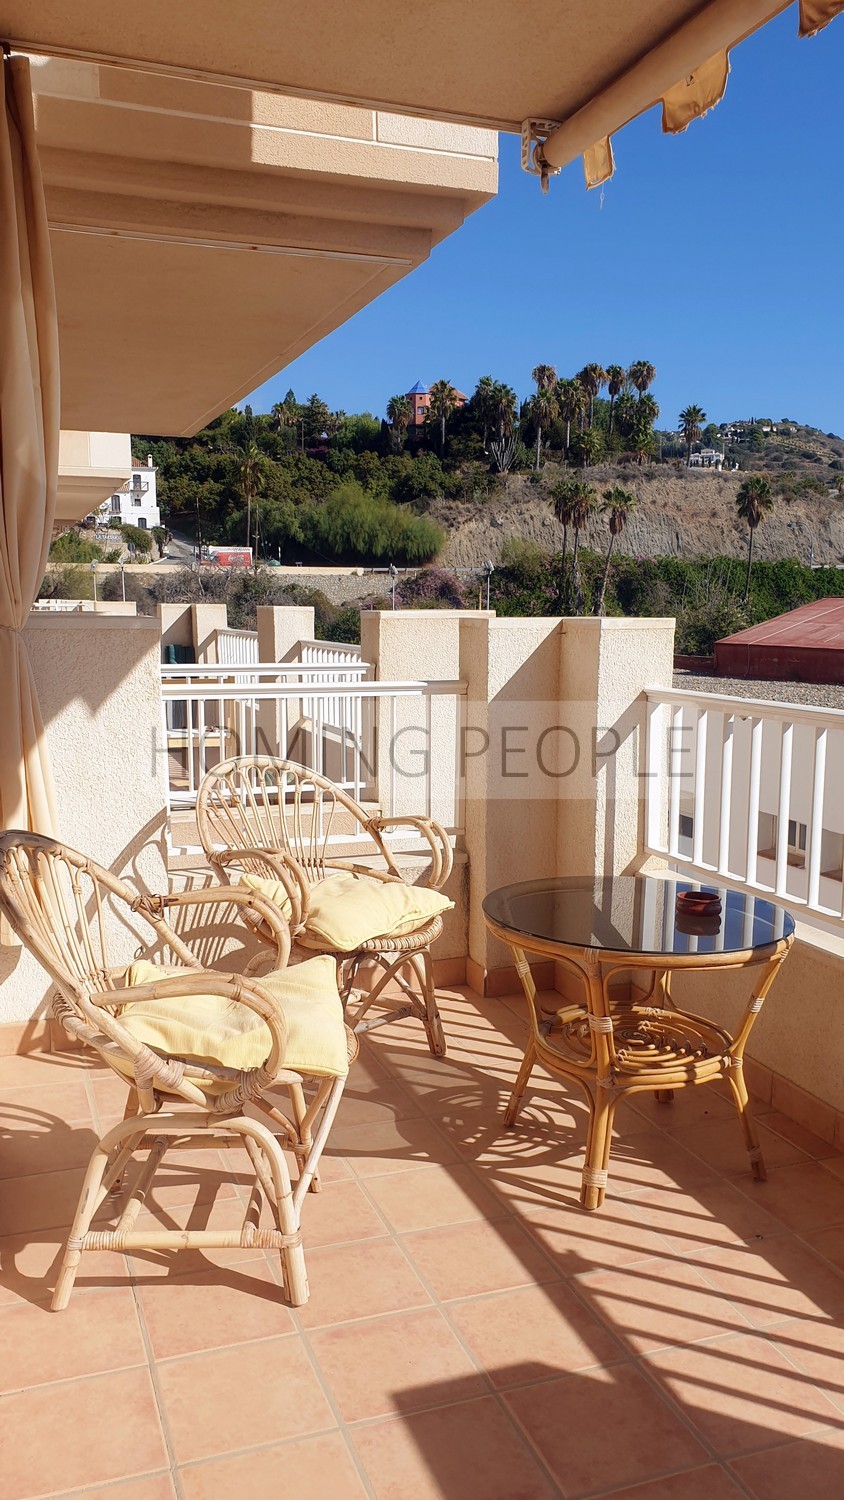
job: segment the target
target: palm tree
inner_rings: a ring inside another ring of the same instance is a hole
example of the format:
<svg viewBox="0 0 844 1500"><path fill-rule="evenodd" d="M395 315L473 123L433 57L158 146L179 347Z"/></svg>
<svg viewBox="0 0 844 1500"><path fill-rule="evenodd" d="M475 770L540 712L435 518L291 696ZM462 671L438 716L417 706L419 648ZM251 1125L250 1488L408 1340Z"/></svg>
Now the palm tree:
<svg viewBox="0 0 844 1500"><path fill-rule="evenodd" d="M387 417L392 426L396 448L401 448L404 440L404 436L411 421L412 411L408 398L404 395L395 395L389 399L386 410Z"/></svg>
<svg viewBox="0 0 844 1500"><path fill-rule="evenodd" d="M290 427L295 427L298 418L299 408L293 390L289 388L282 402L275 403L271 410L271 415L278 431Z"/></svg>
<svg viewBox="0 0 844 1500"><path fill-rule="evenodd" d="M487 452L489 437L489 432L492 422L492 406L494 391L496 383L491 375L487 375L480 378L472 398L472 403L483 426L483 450Z"/></svg>
<svg viewBox="0 0 844 1500"><path fill-rule="evenodd" d="M579 614L582 607L582 594L578 569L578 554L580 531L585 526L597 505L597 494L588 483L578 481L572 523L574 534L572 561L572 576L575 587L575 612Z"/></svg>
<svg viewBox="0 0 844 1500"><path fill-rule="evenodd" d="M607 382L607 373L599 364L591 363L583 368L578 374L576 378L581 385L588 399L589 419L589 427L593 426L594 412L594 401L601 389Z"/></svg>
<svg viewBox="0 0 844 1500"><path fill-rule="evenodd" d="M735 503L738 516L747 523L749 530L748 558L743 603L748 603L751 576L754 532L766 513L772 508L773 499L769 482L761 476L754 475L747 478L739 488Z"/></svg>
<svg viewBox="0 0 844 1500"><path fill-rule="evenodd" d="M702 426L706 420L706 414L699 406L692 404L681 411L679 419L682 434L686 443L687 453L687 468L690 464L691 451L694 443L701 439Z"/></svg>
<svg viewBox="0 0 844 1500"><path fill-rule="evenodd" d="M572 422L577 420L583 412L585 399L584 388L577 379L562 379L558 382L557 391L557 400L560 413L566 424L565 450L567 455L570 446L571 428Z"/></svg>
<svg viewBox="0 0 844 1500"><path fill-rule="evenodd" d="M616 537L622 533L631 512L637 504L636 496L617 485L603 492L604 503L601 507L602 513L607 513L610 537L596 613L601 616L604 611L604 603L612 553Z"/></svg>
<svg viewBox="0 0 844 1500"><path fill-rule="evenodd" d="M257 569L258 562L258 514L257 501L270 465L268 457L258 445L254 438L247 435L244 440L234 451L236 480L246 508L246 546L251 545L252 518L253 502L255 506L255 542L254 562Z"/></svg>
<svg viewBox="0 0 844 1500"><path fill-rule="evenodd" d="M508 472L514 458L517 421L517 398L514 389L501 382L494 382L490 397L490 412L495 434L490 443L490 449L497 472Z"/></svg>
<svg viewBox="0 0 844 1500"><path fill-rule="evenodd" d="M531 412L536 430L536 447L535 468L538 472L540 463L542 432L556 417L558 410L556 393L557 375L555 368L549 365L538 365L531 373L538 389L531 402Z"/></svg>
<svg viewBox="0 0 844 1500"><path fill-rule="evenodd" d="M569 526L573 525L582 486L578 480L563 480L556 483L551 490L551 495L554 515L563 528L563 542L561 558L560 589L560 597L561 611L565 614L568 601L568 585L566 569L568 532Z"/></svg>
<svg viewBox="0 0 844 1500"><path fill-rule="evenodd" d="M625 439L629 440L633 431L636 420L638 405L630 391L624 390L618 396L615 407L615 417L618 430Z"/></svg>
<svg viewBox="0 0 844 1500"><path fill-rule="evenodd" d="M623 392L627 372L621 366L614 364L606 367L607 384L610 404L609 411L608 431L611 436L613 429L615 399Z"/></svg>
<svg viewBox="0 0 844 1500"><path fill-rule="evenodd" d="M457 406L457 392L448 380L439 380L430 387L429 396L429 416L431 420L439 423L440 433L440 457L444 455L447 419Z"/></svg>
<svg viewBox="0 0 844 1500"><path fill-rule="evenodd" d="M628 373L630 381L639 393L640 399L656 377L656 368L647 361L639 360L630 365Z"/></svg>

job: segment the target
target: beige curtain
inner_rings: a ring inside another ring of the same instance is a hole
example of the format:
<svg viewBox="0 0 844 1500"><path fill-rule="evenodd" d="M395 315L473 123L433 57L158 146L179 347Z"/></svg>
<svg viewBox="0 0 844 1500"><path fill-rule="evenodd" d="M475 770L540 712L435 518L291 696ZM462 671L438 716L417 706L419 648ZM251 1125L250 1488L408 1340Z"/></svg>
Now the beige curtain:
<svg viewBox="0 0 844 1500"><path fill-rule="evenodd" d="M56 306L44 196L36 150L28 59L4 56L0 105L0 827L22 827L49 833L57 832L54 791L37 696L21 632L44 573L55 509L59 434L59 368Z"/></svg>

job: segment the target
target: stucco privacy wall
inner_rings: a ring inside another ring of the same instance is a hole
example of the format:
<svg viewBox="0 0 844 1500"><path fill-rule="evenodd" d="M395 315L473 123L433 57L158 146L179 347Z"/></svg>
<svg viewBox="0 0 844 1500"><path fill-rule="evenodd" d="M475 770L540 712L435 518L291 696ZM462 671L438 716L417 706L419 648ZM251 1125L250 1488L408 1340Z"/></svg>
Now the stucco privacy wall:
<svg viewBox="0 0 844 1500"><path fill-rule="evenodd" d="M158 623L149 619L84 615L31 616L24 632L37 687L56 784L60 833L63 840L130 881L154 890L166 890L165 818L167 761L161 751L160 636ZM50 981L39 965L18 946L0 946L0 1024L25 1021L42 1012ZM114 929L115 957L130 956L138 942L121 926Z"/></svg>

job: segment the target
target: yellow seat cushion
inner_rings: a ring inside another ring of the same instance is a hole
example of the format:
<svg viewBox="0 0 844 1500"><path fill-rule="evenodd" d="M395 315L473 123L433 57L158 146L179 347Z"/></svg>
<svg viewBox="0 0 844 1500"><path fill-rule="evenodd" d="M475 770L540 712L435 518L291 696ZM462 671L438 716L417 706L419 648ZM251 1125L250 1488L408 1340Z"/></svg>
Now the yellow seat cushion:
<svg viewBox="0 0 844 1500"><path fill-rule="evenodd" d="M163 1055L240 1070L258 1068L267 1058L271 1049L271 1035L264 1021L244 1003L213 994L143 1001L123 1007L119 1020L134 1037ZM282 1008L287 1028L287 1043L282 1065L297 1072L323 1077L342 1077L348 1073L348 1056L342 1004L337 987L335 961L329 956L319 956L265 976L256 981L270 992ZM131 964L123 981L127 985L140 985L188 971L160 966L144 959Z"/></svg>
<svg viewBox="0 0 844 1500"><path fill-rule="evenodd" d="M345 871L328 876L313 885L310 892L310 905L305 934L337 952L352 953L371 939L388 937L426 925L437 915L452 907L453 903L438 891L397 881L383 882ZM283 884L271 879L244 873L241 878L243 884L263 895L289 914L289 903Z"/></svg>

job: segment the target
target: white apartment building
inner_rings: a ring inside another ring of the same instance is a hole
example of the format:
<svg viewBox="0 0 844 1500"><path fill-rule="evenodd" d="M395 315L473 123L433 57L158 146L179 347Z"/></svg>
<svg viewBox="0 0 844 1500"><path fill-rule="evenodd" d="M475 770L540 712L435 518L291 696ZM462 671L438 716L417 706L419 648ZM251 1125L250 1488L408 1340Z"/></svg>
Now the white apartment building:
<svg viewBox="0 0 844 1500"><path fill-rule="evenodd" d="M157 501L156 470L153 464L152 456L148 454L145 466L133 464L129 480L100 507L99 513L107 525L112 519L119 519L121 523L134 525L145 530L160 526L160 511Z"/></svg>

